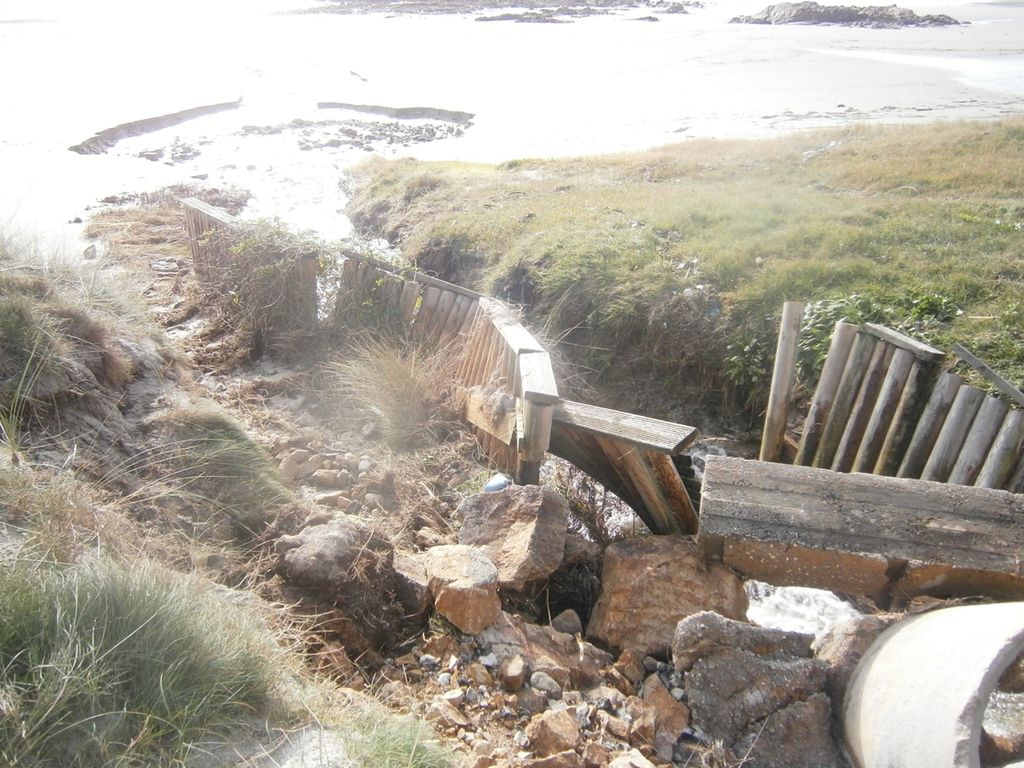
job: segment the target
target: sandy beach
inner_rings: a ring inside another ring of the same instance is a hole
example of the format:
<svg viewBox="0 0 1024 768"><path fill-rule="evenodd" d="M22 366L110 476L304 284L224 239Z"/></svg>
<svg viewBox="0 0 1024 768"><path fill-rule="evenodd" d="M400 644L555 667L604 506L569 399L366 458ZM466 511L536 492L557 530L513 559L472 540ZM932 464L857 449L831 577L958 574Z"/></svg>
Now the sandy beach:
<svg viewBox="0 0 1024 768"><path fill-rule="evenodd" d="M0 226L78 236L73 221L103 197L192 181L251 189L253 215L273 215L332 237L348 233L341 179L346 168L370 154L494 162L525 156L565 156L639 149L699 137L757 137L859 121L899 122L1000 117L1024 112L1024 3L911 6L918 13L949 13L967 26L899 30L729 24L731 16L761 9L762 2L721 2L683 14L653 14L639 7L557 24L479 23L474 15L278 14L296 4L281 1L168 4L142 7L116 0L93 3L88 11L68 2L40 8L16 0L0 10L0 67L21 75L9 81L0 118ZM242 98L241 107L124 139L102 155L77 155L67 148L119 123ZM464 131L449 130L443 121L409 121L316 108L323 101L465 111L475 116ZM353 131L369 140L348 141Z"/></svg>

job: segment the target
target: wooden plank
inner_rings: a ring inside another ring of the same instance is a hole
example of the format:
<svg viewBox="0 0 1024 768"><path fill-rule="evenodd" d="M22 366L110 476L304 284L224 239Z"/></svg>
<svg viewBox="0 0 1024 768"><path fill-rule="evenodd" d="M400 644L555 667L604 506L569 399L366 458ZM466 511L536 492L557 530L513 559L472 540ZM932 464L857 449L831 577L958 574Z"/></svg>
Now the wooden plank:
<svg viewBox="0 0 1024 768"><path fill-rule="evenodd" d="M1024 493L1024 455L1019 460L1010 480L1006 484L1005 489L1016 494Z"/></svg>
<svg viewBox="0 0 1024 768"><path fill-rule="evenodd" d="M793 385L795 379L796 355L804 303L786 301L784 305L778 338L773 375L768 401L760 451L761 461L779 461L782 452Z"/></svg>
<svg viewBox="0 0 1024 768"><path fill-rule="evenodd" d="M524 327L518 323L512 324L505 322L496 322L495 326L510 348L518 354L525 352L541 352L545 351L544 349Z"/></svg>
<svg viewBox="0 0 1024 768"><path fill-rule="evenodd" d="M922 473L922 479L942 482L946 481L956 461L962 446L985 396L982 391L965 384L959 389Z"/></svg>
<svg viewBox="0 0 1024 768"><path fill-rule="evenodd" d="M945 353L942 351L899 332L886 327L870 323L866 323L862 326L862 330L898 348L904 349L910 352L916 357L926 362L936 363L945 360Z"/></svg>
<svg viewBox="0 0 1024 768"><path fill-rule="evenodd" d="M883 568L910 561L1021 576L1020 552L1024 550L1024 527L1018 524L1024 514L1024 497L999 491L862 474L839 474L820 469L764 463L726 457L708 457L702 496L700 542L713 552L721 541L768 542L810 550L825 568L818 569L826 578L846 579L849 562L839 563L838 554L869 561L864 566L872 569L872 560L881 559ZM832 583L806 585L833 588Z"/></svg>
<svg viewBox="0 0 1024 768"><path fill-rule="evenodd" d="M559 402L558 390L548 352L527 352L518 356L519 384L519 390L523 398L530 402L537 403L554 404Z"/></svg>
<svg viewBox="0 0 1024 768"><path fill-rule="evenodd" d="M846 424L876 344L876 338L859 330L854 341L830 411L823 430L812 464L817 467L831 465L846 426Z"/></svg>
<svg viewBox="0 0 1024 768"><path fill-rule="evenodd" d="M435 344L439 341L442 332L456 301L460 294L450 291L442 291L440 295L435 309L433 318L425 330L425 341L430 344Z"/></svg>
<svg viewBox="0 0 1024 768"><path fill-rule="evenodd" d="M230 226L236 224L236 218L226 211L222 209L204 202L194 197L187 197L180 200L182 205L207 217L222 225Z"/></svg>
<svg viewBox="0 0 1024 768"><path fill-rule="evenodd" d="M469 297L460 294L456 294L456 300L446 322L439 335L439 342L442 344L449 342L457 336L464 320L475 300Z"/></svg>
<svg viewBox="0 0 1024 768"><path fill-rule="evenodd" d="M640 449L631 444L618 442L611 438L600 436L595 436L597 442L611 462L616 471L626 484L631 486L642 500L646 514L638 513L654 534L679 533L679 529L667 501L662 497L656 481L649 469L639 458Z"/></svg>
<svg viewBox="0 0 1024 768"><path fill-rule="evenodd" d="M666 499L680 529L684 534L696 534L699 527L698 516L681 477L670 456L664 453L649 451L644 451L643 456L646 463L651 467L663 495Z"/></svg>
<svg viewBox="0 0 1024 768"><path fill-rule="evenodd" d="M480 387L472 387L467 392L466 402L464 414L467 421L506 444L512 444L516 431L516 415L515 400L509 394L494 390L488 391Z"/></svg>
<svg viewBox="0 0 1024 768"><path fill-rule="evenodd" d="M995 397L986 397L979 409L948 478L948 482L963 485L974 485L994 440L1010 408L1002 399Z"/></svg>
<svg viewBox="0 0 1024 768"><path fill-rule="evenodd" d="M954 344L952 350L957 356L976 370L987 380L1018 405L1024 406L1024 394L985 363L960 344Z"/></svg>
<svg viewBox="0 0 1024 768"><path fill-rule="evenodd" d="M915 357L891 424L873 471L877 474L895 476L906 453L921 415L926 405L939 370L936 364L926 363Z"/></svg>
<svg viewBox="0 0 1024 768"><path fill-rule="evenodd" d="M480 313L479 308L479 302L471 299L471 302L467 313L463 320L459 330L460 335L468 335L471 329L475 323L477 318Z"/></svg>
<svg viewBox="0 0 1024 768"><path fill-rule="evenodd" d="M905 455L897 472L898 478L919 478L922 472L951 407L963 382L963 378L951 373L942 373L932 390L931 394L918 422Z"/></svg>
<svg viewBox="0 0 1024 768"><path fill-rule="evenodd" d="M475 314L473 320L472 325L466 333L463 349L463 355L457 370L457 379L465 386L471 386L480 382L473 379L473 373L477 359L480 355L486 327L488 323L487 318L480 314Z"/></svg>
<svg viewBox="0 0 1024 768"><path fill-rule="evenodd" d="M434 312L442 293L440 288L432 286L428 286L424 292L422 301L413 324L413 338L418 341L423 341L434 318Z"/></svg>
<svg viewBox="0 0 1024 768"><path fill-rule="evenodd" d="M858 329L856 325L840 321L836 323L829 349L804 425L798 449L793 464L811 465L820 440L823 428L831 408Z"/></svg>
<svg viewBox="0 0 1024 768"><path fill-rule="evenodd" d="M416 282L405 282L403 286L400 299L401 313L402 322L408 327L413 323L420 294L421 287Z"/></svg>
<svg viewBox="0 0 1024 768"><path fill-rule="evenodd" d="M998 434L995 439L975 484L979 487L996 489L1005 487L1012 474L1016 462L1020 460L1024 441L1024 410L1011 410L1006 416Z"/></svg>
<svg viewBox="0 0 1024 768"><path fill-rule="evenodd" d="M882 342L877 342L859 391L849 415L846 426L832 463L832 470L847 472L851 470L886 373L896 348Z"/></svg>
<svg viewBox="0 0 1024 768"><path fill-rule="evenodd" d="M699 431L693 427L567 400L563 400L555 406L554 417L555 423L565 425L577 430L610 437L645 448L669 454L679 454L697 439Z"/></svg>
<svg viewBox="0 0 1024 768"><path fill-rule="evenodd" d="M894 352L865 431L853 465L853 471L866 472L872 471L880 454L912 366L915 359L912 353L904 349L895 348Z"/></svg>
<svg viewBox="0 0 1024 768"><path fill-rule="evenodd" d="M539 469L550 447L552 427L552 406L548 404L536 403L526 400L522 402L523 418L523 434L519 442L518 469L524 483L535 484L539 483Z"/></svg>
<svg viewBox="0 0 1024 768"><path fill-rule="evenodd" d="M455 284L415 271L404 270L403 274L406 278L414 281L424 286L437 288L441 290L446 290L451 291L477 299L489 298L482 294L462 286Z"/></svg>

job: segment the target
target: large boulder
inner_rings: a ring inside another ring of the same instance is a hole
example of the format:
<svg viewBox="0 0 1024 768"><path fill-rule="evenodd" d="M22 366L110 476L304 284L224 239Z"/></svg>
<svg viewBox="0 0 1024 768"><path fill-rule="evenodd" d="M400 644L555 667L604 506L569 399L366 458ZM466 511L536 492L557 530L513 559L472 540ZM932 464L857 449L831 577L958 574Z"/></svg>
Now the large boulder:
<svg viewBox="0 0 1024 768"><path fill-rule="evenodd" d="M340 602L373 605L379 608L386 596L394 590L394 550L387 538L356 518L338 514L327 522L302 529L298 534L279 537L277 546L285 576L291 582L323 593L324 597Z"/></svg>
<svg viewBox="0 0 1024 768"><path fill-rule="evenodd" d="M587 625L587 637L620 650L629 649L642 654L666 656L678 622L689 615L709 609L731 618L743 619L747 608L747 598L740 578L719 563L706 563L693 541L675 536L644 536L618 541L606 547L603 563L602 592Z"/></svg>
<svg viewBox="0 0 1024 768"><path fill-rule="evenodd" d="M426 572L429 590L433 598L435 610L460 630L468 634L477 634L494 622L501 613L501 604L497 593L498 585L498 571L481 551L473 547L464 545L442 545L430 549L417 557Z"/></svg>
<svg viewBox="0 0 1024 768"><path fill-rule="evenodd" d="M699 614L680 622L673 641L674 664L678 670L685 670L684 689L694 725L714 740L720 741L751 768L833 768L842 764L831 734L831 702L825 691L828 664L809 657L812 636L761 628L721 617Z"/></svg>
<svg viewBox="0 0 1024 768"><path fill-rule="evenodd" d="M500 492L482 493L469 497L458 507L463 521L458 537L459 543L479 547L497 568L500 587L520 592L526 583L546 578L558 568L563 558L567 532L568 506L566 500L554 489L538 486L512 486Z"/></svg>
<svg viewBox="0 0 1024 768"><path fill-rule="evenodd" d="M866 615L833 625L815 644L815 656L827 665L826 691L832 700L840 707L843 703L849 682L859 662L880 634L900 617L895 614L882 614L880 615Z"/></svg>
<svg viewBox="0 0 1024 768"><path fill-rule="evenodd" d="M821 5L816 2L807 1L803 2L785 2L768 6L757 14L734 17L731 23L766 24L789 24L834 25L877 28L891 28L957 25L959 21L947 15L919 15L908 9L895 6L863 6Z"/></svg>

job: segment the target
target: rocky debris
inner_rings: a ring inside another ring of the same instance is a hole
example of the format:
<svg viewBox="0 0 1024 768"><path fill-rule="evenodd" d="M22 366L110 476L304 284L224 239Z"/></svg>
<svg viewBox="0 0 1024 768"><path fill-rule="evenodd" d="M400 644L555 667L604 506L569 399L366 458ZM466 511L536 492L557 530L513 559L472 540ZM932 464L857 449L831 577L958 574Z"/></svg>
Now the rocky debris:
<svg viewBox="0 0 1024 768"><path fill-rule="evenodd" d="M671 762L678 742L690 725L690 711L687 706L674 698L659 675L651 674L644 683L641 694L641 699L654 710L655 730L653 742L656 754L663 762Z"/></svg>
<svg viewBox="0 0 1024 768"><path fill-rule="evenodd" d="M919 15L908 9L893 6L847 6L821 5L816 2L790 2L771 5L756 14L732 18L731 23L835 25L878 28L896 28L959 25L959 21L947 15Z"/></svg>
<svg viewBox="0 0 1024 768"><path fill-rule="evenodd" d="M580 740L579 727L575 715L567 709L546 711L532 719L526 729L526 734L533 752L540 757L546 757L570 750L574 750Z"/></svg>
<svg viewBox="0 0 1024 768"><path fill-rule="evenodd" d="M433 602L426 570L422 562L414 557L401 553L396 553L393 563L397 596L410 618L417 619L425 617L433 606Z"/></svg>
<svg viewBox="0 0 1024 768"><path fill-rule="evenodd" d="M792 657L807 658L811 656L812 635L754 626L743 622L731 620L711 611L704 611L687 617L678 623L672 643L672 657L675 668L680 671L688 671L699 658L730 649L746 651L766 658L779 658Z"/></svg>
<svg viewBox="0 0 1024 768"><path fill-rule="evenodd" d="M553 629L532 624L519 617L502 612L492 625L478 635L478 639L483 646L488 648L500 659L520 655L531 673L540 672L546 673L561 686L571 685L577 689L587 688L601 681L601 670L611 664L612 657L589 643L577 641L575 637Z"/></svg>
<svg viewBox="0 0 1024 768"><path fill-rule="evenodd" d="M759 628L722 618L699 616L680 623L672 649L680 654L677 669L686 669L684 689L694 725L714 740L721 740L732 753L756 768L827 768L840 765L837 748L831 737L831 702L825 691L828 666L824 661L804 657L813 638ZM700 633L706 627L708 638Z"/></svg>
<svg viewBox="0 0 1024 768"><path fill-rule="evenodd" d="M435 610L459 629L468 634L478 634L491 625L501 614L501 604L498 595L498 573L496 568L478 549L465 545L443 545L435 547L416 557L425 570Z"/></svg>
<svg viewBox="0 0 1024 768"><path fill-rule="evenodd" d="M625 754L617 757L609 763L609 768L656 768L653 764L636 749L631 749Z"/></svg>
<svg viewBox="0 0 1024 768"><path fill-rule="evenodd" d="M666 657L676 626L681 619L699 611L712 610L731 618L741 619L746 615L747 599L742 583L731 571L717 563L707 564L692 540L673 536L645 536L615 542L606 549L602 568L603 578L602 591L587 626L587 637L618 649L630 649L642 654L652 654Z"/></svg>
<svg viewBox="0 0 1024 768"><path fill-rule="evenodd" d="M327 522L302 529L298 534L281 536L276 542L285 575L290 581L326 594L332 599L343 599L359 605L381 603L394 586L394 547L385 537L356 518L339 514Z"/></svg>
<svg viewBox="0 0 1024 768"><path fill-rule="evenodd" d="M687 13L690 7L702 7L700 0L561 0L555 8L545 0L521 0L513 5L517 9L523 9L522 13L505 13L510 6L507 0L332 0L312 8L297 10L292 13L356 13L369 11L379 13L421 15L478 13L496 11L502 13L480 17L476 20L542 21L550 17L578 18L640 8L662 14Z"/></svg>
<svg viewBox="0 0 1024 768"><path fill-rule="evenodd" d="M406 146L463 136L467 127L462 123L445 121L441 122L425 121L409 124L397 121L335 120L323 120L315 121L296 119L287 123L272 125L245 125L238 133L242 136L262 136L295 133L300 150L306 151L347 147L368 150L381 146Z"/></svg>
<svg viewBox="0 0 1024 768"><path fill-rule="evenodd" d="M463 521L458 537L459 543L478 547L498 569L500 587L520 592L527 583L545 578L555 571L563 561L568 515L568 505L564 498L552 488L537 486L512 486L500 492L476 494L465 499L458 509Z"/></svg>

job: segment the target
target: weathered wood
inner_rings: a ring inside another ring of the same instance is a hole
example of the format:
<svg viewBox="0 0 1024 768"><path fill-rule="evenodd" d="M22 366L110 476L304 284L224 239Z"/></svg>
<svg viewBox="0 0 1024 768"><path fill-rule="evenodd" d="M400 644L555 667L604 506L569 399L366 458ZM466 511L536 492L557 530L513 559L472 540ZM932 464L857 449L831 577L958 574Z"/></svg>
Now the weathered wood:
<svg viewBox="0 0 1024 768"><path fill-rule="evenodd" d="M554 404L559 402L558 390L548 352L526 352L518 356L519 381L521 394L525 400L536 403Z"/></svg>
<svg viewBox="0 0 1024 768"><path fill-rule="evenodd" d="M915 358L912 366L874 469L874 473L889 476L895 476L906 453L939 371L938 366Z"/></svg>
<svg viewBox="0 0 1024 768"><path fill-rule="evenodd" d="M642 455L645 462L650 466L663 495L666 500L680 530L686 534L696 534L699 527L698 517L688 492L670 456L666 454L652 451L644 451Z"/></svg>
<svg viewBox="0 0 1024 768"><path fill-rule="evenodd" d="M414 282L405 282L402 288L400 301L401 309L401 317L403 322L406 326L410 326L413 322L416 312L421 289L420 285Z"/></svg>
<svg viewBox="0 0 1024 768"><path fill-rule="evenodd" d="M999 491L861 474L840 474L820 469L764 463L725 457L709 457L705 471L698 539L708 552L728 551L723 542L772 544L799 560L805 552L812 552L822 567L811 568L820 581L803 585L837 590L851 581L851 570L864 560L864 568L877 574L880 560L895 577L902 563L914 561L1021 578L1020 553L1024 547L1024 528L1018 524L1024 513L1024 497ZM744 575L755 578L785 577L787 570L778 571L770 561L747 561Z"/></svg>
<svg viewBox="0 0 1024 768"><path fill-rule="evenodd" d="M1005 486L1006 490L1016 494L1020 494L1024 493L1024 455L1018 461L1017 465L1014 470L1010 479Z"/></svg>
<svg viewBox="0 0 1024 768"><path fill-rule="evenodd" d="M224 210L193 197L187 197L180 200L182 205L189 209L193 210L214 221L225 226L230 226L236 223L236 217Z"/></svg>
<svg viewBox="0 0 1024 768"><path fill-rule="evenodd" d="M476 299L489 298L484 295L470 289L419 272L408 270L403 270L403 275L408 279L425 286L451 291Z"/></svg>
<svg viewBox="0 0 1024 768"><path fill-rule="evenodd" d="M562 399L555 408L554 418L557 428L563 425L573 429L609 437L645 448L671 454L679 454L697 439L699 431L693 427Z"/></svg>
<svg viewBox="0 0 1024 768"><path fill-rule="evenodd" d="M831 466L846 427L848 418L876 344L876 339L869 334L858 332L852 346L842 377L826 422L812 464L817 467L827 467Z"/></svg>
<svg viewBox="0 0 1024 768"><path fill-rule="evenodd" d="M963 485L974 485L994 440L1010 408L1002 399L995 397L986 397L979 409L948 478L948 482Z"/></svg>
<svg viewBox="0 0 1024 768"><path fill-rule="evenodd" d="M474 302L474 299L460 294L456 294L456 300L445 324L441 329L439 336L439 342L442 344L450 343L458 334L464 320Z"/></svg>
<svg viewBox="0 0 1024 768"><path fill-rule="evenodd" d="M496 322L495 326L510 348L518 354L526 352L541 352L545 351L541 344L520 324L512 324L505 322Z"/></svg>
<svg viewBox="0 0 1024 768"><path fill-rule="evenodd" d="M433 317L425 330L424 339L429 344L435 344L440 340L442 332L456 303L456 299L461 295L451 291L442 291L435 308Z"/></svg>
<svg viewBox="0 0 1024 768"><path fill-rule="evenodd" d="M917 478L921 476L935 443L963 381L961 377L951 373L942 373L932 390L931 394L918 422L904 457L897 472L898 478Z"/></svg>
<svg viewBox="0 0 1024 768"><path fill-rule="evenodd" d="M852 469L853 463L866 429L887 369L895 352L895 348L883 342L878 342L876 346L849 416L832 464L832 470L847 472Z"/></svg>
<svg viewBox="0 0 1024 768"><path fill-rule="evenodd" d="M788 302L784 304L777 345L773 375L767 408L760 451L761 461L778 461L781 457L793 384L795 380L796 355L804 302Z"/></svg>
<svg viewBox="0 0 1024 768"><path fill-rule="evenodd" d="M522 400L523 416L523 434L519 442L518 459L518 465L525 472L527 477L534 478L534 471L539 472L540 465L544 460L550 446L552 427L552 406L549 404L532 402L528 400ZM532 479L527 482L535 485L539 480Z"/></svg>
<svg viewBox="0 0 1024 768"><path fill-rule="evenodd" d="M594 435L586 432L574 430L566 426L553 429L549 451L554 455L561 457L588 474L617 496L635 511L643 510L643 502L632 489L622 482L614 468L598 444Z"/></svg>
<svg viewBox="0 0 1024 768"><path fill-rule="evenodd" d="M833 404L858 328L856 325L840 321L836 323L829 349L804 425L798 449L793 463L804 465L811 465L820 440L823 428Z"/></svg>
<svg viewBox="0 0 1024 768"><path fill-rule="evenodd" d="M1024 439L1024 410L1011 410L1006 416L995 439L975 484L979 487L997 489L1005 487L1012 474L1015 465L1021 458Z"/></svg>
<svg viewBox="0 0 1024 768"><path fill-rule="evenodd" d="M926 362L940 362L946 358L944 352L887 327L870 323L866 323L862 326L862 330L898 348L904 349L910 352L916 357Z"/></svg>
<svg viewBox="0 0 1024 768"><path fill-rule="evenodd" d="M879 456L908 377L914 358L912 352L896 347L877 397L853 465L853 471L872 472Z"/></svg>
<svg viewBox="0 0 1024 768"><path fill-rule="evenodd" d="M422 301L413 324L413 338L418 341L424 340L434 319L435 309L441 296L442 290L434 286L428 286L424 292Z"/></svg>
<svg viewBox="0 0 1024 768"><path fill-rule="evenodd" d="M946 481L956 461L962 446L985 396L981 390L965 385L960 387L922 473L922 479L942 482Z"/></svg>
<svg viewBox="0 0 1024 768"><path fill-rule="evenodd" d="M976 370L985 378L1018 405L1024 406L1024 394L985 363L960 344L954 344L952 350L957 356Z"/></svg>
<svg viewBox="0 0 1024 768"><path fill-rule="evenodd" d="M674 533L679 531L670 507L660 492L656 480L639 458L639 448L631 444L618 442L611 438L595 435L596 440L624 482L635 490L636 495L642 500L644 511L636 510L653 533Z"/></svg>
<svg viewBox="0 0 1024 768"><path fill-rule="evenodd" d="M515 438L517 417L514 398L506 393L493 390L489 391L477 386L467 390L465 410L465 419L507 445L511 444Z"/></svg>
<svg viewBox="0 0 1024 768"><path fill-rule="evenodd" d="M457 366L456 375L457 380L464 386L470 386L479 383L471 379L471 373L474 367L475 360L479 353L479 348L482 342L484 328L487 323L487 319L481 315L475 314L468 329L464 330L464 340L462 344L462 356Z"/></svg>

